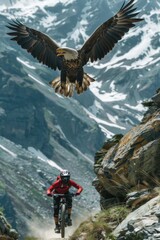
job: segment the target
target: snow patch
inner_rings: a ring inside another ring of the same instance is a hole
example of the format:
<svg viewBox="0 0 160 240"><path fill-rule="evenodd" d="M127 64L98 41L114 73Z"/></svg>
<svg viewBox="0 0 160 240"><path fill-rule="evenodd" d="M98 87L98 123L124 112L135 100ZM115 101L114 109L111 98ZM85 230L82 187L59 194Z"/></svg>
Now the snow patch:
<svg viewBox="0 0 160 240"><path fill-rule="evenodd" d="M145 107L143 106L141 102L137 102L137 105L136 106L132 106L126 103L125 105L124 103L124 105L133 110L136 110L140 112L144 112L145 111Z"/></svg>
<svg viewBox="0 0 160 240"><path fill-rule="evenodd" d="M40 150L36 150L36 149L32 147L28 147L28 150L32 153L39 159L42 161L47 163L51 166L61 171L62 170L64 170L52 160L48 159Z"/></svg>
<svg viewBox="0 0 160 240"><path fill-rule="evenodd" d="M99 119L99 118L95 116L90 112L86 109L84 109L87 114L88 114L90 118L95 120L98 124L103 124L103 125L112 127L120 129L125 130L125 128L116 124L107 122L105 119L105 121L101 119Z"/></svg>
<svg viewBox="0 0 160 240"><path fill-rule="evenodd" d="M102 81L98 82L96 82L90 86L90 90L92 91L95 96L103 102L112 102L125 100L127 96L127 94L121 93L119 93L114 90L114 86L112 84L111 88L112 86L112 92L108 93L104 91L100 91L100 89L102 85Z"/></svg>
<svg viewBox="0 0 160 240"><path fill-rule="evenodd" d="M35 67L30 65L28 61L25 61L19 58L19 57L15 58L17 59L17 61L21 63L27 67L31 69L37 69Z"/></svg>
<svg viewBox="0 0 160 240"><path fill-rule="evenodd" d="M32 10L30 13L30 17L34 11L34 14L37 10L37 8L39 8L43 10L43 12L46 12L45 7L47 6L52 7L58 4L58 3L62 3L65 7L66 6L74 1L72 0L42 0L35 0L37 1L29 0L19 0L15 2L12 1L4 3L0 6L0 10L3 11L9 9L16 9L20 11L22 16L27 13L29 14L29 11Z"/></svg>
<svg viewBox="0 0 160 240"><path fill-rule="evenodd" d="M0 148L9 154L13 157L16 158L17 157L17 153L16 155L15 153L11 151L7 148L0 144Z"/></svg>
<svg viewBox="0 0 160 240"><path fill-rule="evenodd" d="M35 78L35 77L30 74L27 75L34 80L36 82L43 86L47 86L39 80Z"/></svg>

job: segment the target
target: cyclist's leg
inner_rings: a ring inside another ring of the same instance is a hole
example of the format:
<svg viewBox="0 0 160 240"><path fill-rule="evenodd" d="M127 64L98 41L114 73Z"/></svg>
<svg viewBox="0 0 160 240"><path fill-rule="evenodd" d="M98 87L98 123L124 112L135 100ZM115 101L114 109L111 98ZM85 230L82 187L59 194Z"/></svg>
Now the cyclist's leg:
<svg viewBox="0 0 160 240"><path fill-rule="evenodd" d="M59 216L59 211L60 197L54 196L53 200L54 210L54 215L55 229L56 232L60 232L59 225L59 221L58 214Z"/></svg>
<svg viewBox="0 0 160 240"><path fill-rule="evenodd" d="M72 224L71 216L72 210L72 197L73 196L69 195L68 194L67 199L68 213L68 225L71 226Z"/></svg>

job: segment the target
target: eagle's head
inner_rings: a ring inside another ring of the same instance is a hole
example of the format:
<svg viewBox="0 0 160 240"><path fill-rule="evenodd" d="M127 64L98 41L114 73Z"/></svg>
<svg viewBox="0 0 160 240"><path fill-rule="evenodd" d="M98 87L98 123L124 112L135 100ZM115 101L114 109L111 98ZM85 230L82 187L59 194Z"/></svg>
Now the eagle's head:
<svg viewBox="0 0 160 240"><path fill-rule="evenodd" d="M57 56L62 56L66 59L64 60L73 60L78 58L78 52L74 49L65 47L63 48L57 48L56 51Z"/></svg>

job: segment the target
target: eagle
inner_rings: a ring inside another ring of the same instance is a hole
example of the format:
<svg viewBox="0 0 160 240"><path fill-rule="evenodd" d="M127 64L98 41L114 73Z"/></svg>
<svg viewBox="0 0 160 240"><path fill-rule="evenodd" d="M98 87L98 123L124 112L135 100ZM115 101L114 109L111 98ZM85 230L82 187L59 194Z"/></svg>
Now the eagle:
<svg viewBox="0 0 160 240"><path fill-rule="evenodd" d="M87 90L90 84L95 80L85 72L83 68L89 61L93 62L101 59L110 52L118 41L128 32L130 28L134 27L136 22L142 21L143 19L135 17L140 13L136 11L135 4L135 0L131 0L127 3L123 3L119 11L112 17L103 23L97 28L83 45L80 49L76 49L65 47L60 46L52 39L47 35L41 32L27 26L22 23L18 20L13 20L8 23L7 27L11 30L8 34L12 37L11 40L15 41L24 49L28 52L41 63L45 65L54 70L60 70L60 76L50 82L51 87L55 88L55 92L67 97L67 96L72 97L75 90L79 94Z"/></svg>

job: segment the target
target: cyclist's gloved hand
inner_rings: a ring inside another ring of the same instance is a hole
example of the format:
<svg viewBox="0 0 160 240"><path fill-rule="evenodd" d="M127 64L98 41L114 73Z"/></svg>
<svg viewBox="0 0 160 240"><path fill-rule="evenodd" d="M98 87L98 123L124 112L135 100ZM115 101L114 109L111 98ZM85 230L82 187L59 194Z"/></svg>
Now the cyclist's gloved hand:
<svg viewBox="0 0 160 240"><path fill-rule="evenodd" d="M77 196L80 195L79 191L78 193L77 191L75 195Z"/></svg>
<svg viewBox="0 0 160 240"><path fill-rule="evenodd" d="M52 197L52 194L51 193L47 193L47 196Z"/></svg>

